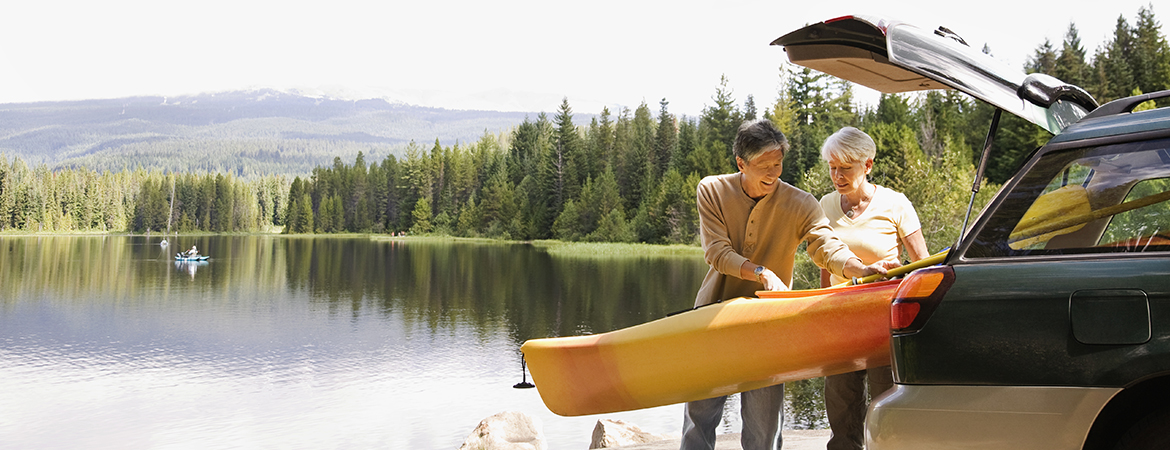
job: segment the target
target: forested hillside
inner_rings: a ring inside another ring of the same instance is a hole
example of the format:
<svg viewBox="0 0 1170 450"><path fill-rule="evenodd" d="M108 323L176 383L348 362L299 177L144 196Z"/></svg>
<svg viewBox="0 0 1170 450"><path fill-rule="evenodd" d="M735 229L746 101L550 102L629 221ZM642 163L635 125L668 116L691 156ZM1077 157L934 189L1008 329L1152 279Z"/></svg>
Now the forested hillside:
<svg viewBox="0 0 1170 450"><path fill-rule="evenodd" d="M311 97L264 89L252 91L165 98L153 97L15 104L0 104L0 153L10 158L18 157L31 165L46 164L51 170L82 167L100 171L143 168L179 172L229 173L244 178L266 175L303 175L338 156L351 160L360 152L381 157L401 150L413 139L438 140L450 144L473 141L487 132L505 132L526 118L526 113L445 110L390 103L379 98L359 101Z"/></svg>
<svg viewBox="0 0 1170 450"><path fill-rule="evenodd" d="M793 149L786 155L783 179L819 197L831 189L819 151L822 140L844 125L857 126L871 135L879 146L872 181L906 194L916 208L931 252L953 244L966 211L976 163L993 109L954 91L882 96L877 105L859 111L850 84L807 69L787 67L777 101L758 109L752 96L737 100L728 80L723 80L698 118L671 114L667 100L618 111L604 110L581 121L567 98L555 114L524 118L506 133L478 132L475 138L449 143L422 127L399 155L378 151L393 143L353 140L304 152L306 161L331 151L331 163L314 166L308 176L269 176L291 171L230 168L193 159L184 174L142 169L99 173L83 160L131 166L154 157L144 149L183 145L170 138L146 139L164 129L189 130L210 119L193 113L177 113L169 120L149 123L134 119L93 125L124 127L126 136L143 136L138 143L122 145L120 156L102 156L102 145L83 148L84 135L55 151L65 167L31 166L18 159L0 158L0 230L158 230L168 223L180 230L245 231L281 227L289 233L371 232L481 236L518 240L545 239L691 244L697 242L695 187L703 176L736 171L730 149L737 128L743 121L765 116L789 136ZM1025 71L1043 71L1081 84L1102 103L1131 94L1170 89L1170 48L1150 8L1140 9L1135 26L1119 17L1113 38L1089 57L1072 23L1059 50L1047 42L1038 46ZM249 120L269 120L241 109L235 121L197 126L209 136L242 126L281 136L368 136L368 140L391 139L357 117L392 115L379 106L329 104L331 108L354 110L351 120L332 119L300 100L287 107L304 111L294 119L282 118L281 127L250 127ZM980 207L1033 150L1052 137L1038 127L1005 114L976 208ZM272 161L286 150L246 144L257 161ZM26 127L21 135L8 134L4 142L51 135L54 130ZM254 140L263 141L263 132L255 131Z"/></svg>
<svg viewBox="0 0 1170 450"><path fill-rule="evenodd" d="M911 95L884 95L875 107L858 111L850 84L808 69L788 67L779 99L759 112L753 98L735 99L729 82L724 79L699 117L676 117L664 98L655 109L644 103L634 110L602 111L596 118L578 122L567 98L553 117L542 115L519 126L507 137L486 136L477 142L453 146L412 146L403 157L351 164L341 161L315 169L311 178L293 180L286 231L299 233L366 230L532 239L690 243L696 242L695 186L703 176L736 171L730 149L738 124L761 116L772 120L790 139L793 149L786 155L783 179L819 197L831 188L818 150L825 137L846 125L857 126L873 136L879 147L872 181L905 193L918 210L931 251L953 245L969 199L973 173L994 108L951 90ZM1123 17L1118 19L1114 37L1089 58L1072 23L1059 50L1048 43L1040 44L1024 70L1062 75L1086 88L1102 103L1128 95L1170 89L1170 49L1151 9L1142 7L1133 26ZM1010 177L1029 154L1051 137L1044 129L1006 114L994 145L981 202L987 200L998 185Z"/></svg>

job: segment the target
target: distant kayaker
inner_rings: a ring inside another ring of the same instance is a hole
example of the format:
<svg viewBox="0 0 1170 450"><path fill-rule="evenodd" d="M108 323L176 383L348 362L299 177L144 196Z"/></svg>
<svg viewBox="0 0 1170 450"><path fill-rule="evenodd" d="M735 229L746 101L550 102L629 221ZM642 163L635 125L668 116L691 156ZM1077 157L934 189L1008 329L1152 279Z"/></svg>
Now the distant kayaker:
<svg viewBox="0 0 1170 450"><path fill-rule="evenodd" d="M705 260L710 266L696 297L695 307L729 299L754 295L757 290L786 290L790 289L796 251L802 242L807 242L807 253L815 264L845 277L861 277L885 272L899 264L884 261L867 267L836 236L815 197L780 180L784 155L790 146L785 137L768 119L745 122L739 129L732 148L739 172L705 177L697 187L697 204L700 221L700 234ZM784 385L780 384L741 393L742 445L743 450L780 450ZM715 432L722 417L726 396L686 403L681 450L710 450L714 448Z"/></svg>
<svg viewBox="0 0 1170 450"><path fill-rule="evenodd" d="M873 168L877 145L870 136L855 127L845 127L829 137L821 147L822 158L828 163L830 178L836 190L821 198L820 203L834 231L863 262L898 261L903 247L913 262L929 256L915 209L904 194L870 183L866 178ZM891 366L884 366L842 374L827 376L825 380L824 397L831 435L827 445L827 450L859 450L863 449L867 378L870 397L875 397L893 387ZM822 269L821 286L826 287L848 281Z"/></svg>
<svg viewBox="0 0 1170 450"><path fill-rule="evenodd" d="M198 255L198 251L196 246L194 244L191 249L186 252L186 256L191 257L197 256Z"/></svg>

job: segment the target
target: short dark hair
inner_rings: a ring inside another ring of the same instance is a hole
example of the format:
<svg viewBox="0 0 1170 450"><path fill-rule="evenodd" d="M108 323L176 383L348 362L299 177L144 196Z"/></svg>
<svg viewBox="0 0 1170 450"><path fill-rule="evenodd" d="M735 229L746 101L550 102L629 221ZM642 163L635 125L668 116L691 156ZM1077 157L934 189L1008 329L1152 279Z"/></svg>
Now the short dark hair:
<svg viewBox="0 0 1170 450"><path fill-rule="evenodd" d="M738 128L733 147L734 156L739 158L746 162L750 162L755 157L764 152L779 147L782 158L791 146L782 132L775 128L774 124L768 119L760 119L752 121L746 121Z"/></svg>

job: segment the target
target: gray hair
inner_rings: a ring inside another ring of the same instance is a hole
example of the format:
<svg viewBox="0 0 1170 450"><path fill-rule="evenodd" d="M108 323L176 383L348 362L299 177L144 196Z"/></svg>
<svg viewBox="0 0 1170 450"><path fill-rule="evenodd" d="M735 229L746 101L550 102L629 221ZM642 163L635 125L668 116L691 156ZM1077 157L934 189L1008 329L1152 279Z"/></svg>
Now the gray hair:
<svg viewBox="0 0 1170 450"><path fill-rule="evenodd" d="M753 121L745 121L738 129L733 146L734 156L748 162L763 153L778 148L781 152L781 159L791 146L782 132L775 128L774 124L769 119L761 119Z"/></svg>
<svg viewBox="0 0 1170 450"><path fill-rule="evenodd" d="M870 136L855 127L844 127L826 139L821 149L822 158L827 162L833 159L843 162L862 162L876 157L876 144Z"/></svg>

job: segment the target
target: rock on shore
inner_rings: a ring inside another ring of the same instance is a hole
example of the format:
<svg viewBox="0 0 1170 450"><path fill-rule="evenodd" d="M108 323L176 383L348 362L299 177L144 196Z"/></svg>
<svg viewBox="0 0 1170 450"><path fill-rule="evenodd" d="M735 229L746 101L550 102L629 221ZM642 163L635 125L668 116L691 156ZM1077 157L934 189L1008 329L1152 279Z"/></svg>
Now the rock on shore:
<svg viewBox="0 0 1170 450"><path fill-rule="evenodd" d="M484 419L465 440L459 450L546 450L547 446L539 420L521 412L503 412ZM680 447L680 436L667 436L645 432L635 425L626 423L620 420L600 419L594 429L590 449L607 448L621 448L625 450L674 450ZM830 435L830 430L784 430L784 449L789 450L824 450ZM718 435L716 448L724 450L740 450L740 433Z"/></svg>
<svg viewBox="0 0 1170 450"><path fill-rule="evenodd" d="M592 449L621 447L648 443L667 439L668 436L643 431L640 427L620 420L601 419L597 422L592 435L592 441L589 448Z"/></svg>
<svg viewBox="0 0 1170 450"><path fill-rule="evenodd" d="M540 420L522 412L506 411L494 415L484 419L479 424L465 440L459 450L547 450Z"/></svg>

